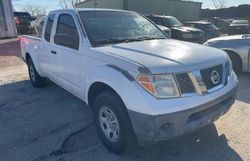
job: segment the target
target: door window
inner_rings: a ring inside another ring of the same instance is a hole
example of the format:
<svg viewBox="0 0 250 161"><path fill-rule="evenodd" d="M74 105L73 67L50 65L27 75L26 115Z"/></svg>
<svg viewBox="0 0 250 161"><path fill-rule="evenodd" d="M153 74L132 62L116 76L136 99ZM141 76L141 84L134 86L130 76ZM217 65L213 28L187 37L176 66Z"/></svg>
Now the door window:
<svg viewBox="0 0 250 161"><path fill-rule="evenodd" d="M58 23L56 31L55 40L55 44L57 44L66 47L74 49L79 49L79 37L76 25L74 20L72 16L68 14L62 14L59 16Z"/></svg>

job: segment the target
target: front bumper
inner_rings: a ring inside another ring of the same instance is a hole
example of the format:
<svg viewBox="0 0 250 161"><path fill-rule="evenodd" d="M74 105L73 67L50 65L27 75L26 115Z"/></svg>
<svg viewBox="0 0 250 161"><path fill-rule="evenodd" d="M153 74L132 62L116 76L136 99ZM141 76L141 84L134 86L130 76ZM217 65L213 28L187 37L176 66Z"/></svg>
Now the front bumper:
<svg viewBox="0 0 250 161"><path fill-rule="evenodd" d="M218 98L201 105L195 107L190 109L162 115L149 115L136 112L129 110L128 111L132 124L134 131L138 138L142 139L147 140L155 141L166 140L194 131L209 124L213 122L226 113L230 108L236 99L238 84L229 91Z"/></svg>

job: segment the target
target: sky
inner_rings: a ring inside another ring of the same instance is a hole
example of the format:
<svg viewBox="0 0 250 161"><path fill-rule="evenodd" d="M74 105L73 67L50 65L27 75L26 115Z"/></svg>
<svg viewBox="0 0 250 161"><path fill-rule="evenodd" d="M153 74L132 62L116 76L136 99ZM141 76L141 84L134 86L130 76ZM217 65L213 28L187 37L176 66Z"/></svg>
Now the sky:
<svg viewBox="0 0 250 161"><path fill-rule="evenodd" d="M12 0L14 9L18 11L22 10L23 6L26 4L33 4L37 6L42 6L47 8L48 10L49 11L55 9L59 9L61 8L59 2L61 0ZM226 0L226 6L228 7L233 6L237 6L241 4L250 4L250 0ZM212 0L191 0L194 1L202 2L202 8L209 8L214 9L214 6Z"/></svg>

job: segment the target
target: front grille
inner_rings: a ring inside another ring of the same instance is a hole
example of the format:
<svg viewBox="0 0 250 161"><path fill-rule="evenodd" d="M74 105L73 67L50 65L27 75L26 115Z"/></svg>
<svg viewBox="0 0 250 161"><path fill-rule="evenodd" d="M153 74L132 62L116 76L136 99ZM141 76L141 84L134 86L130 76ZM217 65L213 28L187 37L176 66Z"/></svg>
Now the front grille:
<svg viewBox="0 0 250 161"><path fill-rule="evenodd" d="M181 93L184 94L194 93L195 92L195 88L190 78L187 73L180 73L182 74L178 74L174 75L176 76L177 83L178 82Z"/></svg>
<svg viewBox="0 0 250 161"><path fill-rule="evenodd" d="M216 87L220 88L222 84L224 87L227 83L227 78L229 75L229 63L225 63L224 65L219 65L204 69L201 70L197 72L190 72L191 76L197 79L192 80L188 73L181 73L175 74L176 81L179 87L180 92L182 96L186 96L189 94L199 93L203 88L200 86L205 85L207 90L207 92L213 92L212 91L217 89ZM206 91L202 91L205 92L206 92Z"/></svg>
<svg viewBox="0 0 250 161"><path fill-rule="evenodd" d="M222 84L223 78L223 66L221 65L217 65L219 66L216 66L209 68L201 70L200 72L204 82L208 90L209 90L217 86ZM214 83L216 82L213 82L212 78L213 72L217 72L219 74L219 78L218 82Z"/></svg>

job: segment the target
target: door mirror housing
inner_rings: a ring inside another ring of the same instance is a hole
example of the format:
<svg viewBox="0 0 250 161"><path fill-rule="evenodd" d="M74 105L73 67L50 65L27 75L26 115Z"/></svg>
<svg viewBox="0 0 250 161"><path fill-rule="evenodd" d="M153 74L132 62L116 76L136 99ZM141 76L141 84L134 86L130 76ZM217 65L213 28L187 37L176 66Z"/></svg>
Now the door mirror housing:
<svg viewBox="0 0 250 161"><path fill-rule="evenodd" d="M54 36L54 40L55 44L56 44L70 48L78 50L79 49L79 45L78 43L71 35L67 34L57 34Z"/></svg>

